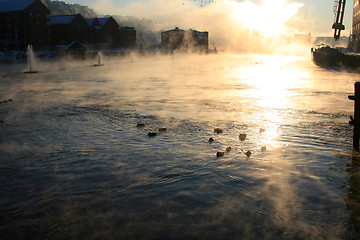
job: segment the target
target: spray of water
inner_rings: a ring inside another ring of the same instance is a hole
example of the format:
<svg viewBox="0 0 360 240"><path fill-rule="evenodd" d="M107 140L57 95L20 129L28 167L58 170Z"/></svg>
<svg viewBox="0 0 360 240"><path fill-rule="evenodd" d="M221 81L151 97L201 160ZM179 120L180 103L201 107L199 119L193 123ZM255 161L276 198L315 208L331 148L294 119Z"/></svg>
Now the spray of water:
<svg viewBox="0 0 360 240"><path fill-rule="evenodd" d="M29 66L29 70L24 72L25 73L37 73L37 71L34 71L33 68L35 58L34 55L32 47L33 46L29 44L27 48L27 62Z"/></svg>

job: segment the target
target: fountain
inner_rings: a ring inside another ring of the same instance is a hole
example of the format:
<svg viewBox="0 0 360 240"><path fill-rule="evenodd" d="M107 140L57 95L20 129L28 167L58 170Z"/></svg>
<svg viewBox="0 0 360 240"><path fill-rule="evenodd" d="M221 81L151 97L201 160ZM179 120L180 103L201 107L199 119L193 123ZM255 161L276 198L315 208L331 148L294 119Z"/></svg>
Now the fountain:
<svg viewBox="0 0 360 240"><path fill-rule="evenodd" d="M102 62L102 53L101 55L100 51L98 51L97 56L97 64L92 65L95 66L103 66L104 64Z"/></svg>
<svg viewBox="0 0 360 240"><path fill-rule="evenodd" d="M29 71L25 71L24 73L36 73L39 71L34 71L32 70L32 66L34 58L33 53L32 46L29 44L27 48L27 61L29 65Z"/></svg>
<svg viewBox="0 0 360 240"><path fill-rule="evenodd" d="M133 57L133 53L131 51L129 55L130 61L132 64L134 62Z"/></svg>

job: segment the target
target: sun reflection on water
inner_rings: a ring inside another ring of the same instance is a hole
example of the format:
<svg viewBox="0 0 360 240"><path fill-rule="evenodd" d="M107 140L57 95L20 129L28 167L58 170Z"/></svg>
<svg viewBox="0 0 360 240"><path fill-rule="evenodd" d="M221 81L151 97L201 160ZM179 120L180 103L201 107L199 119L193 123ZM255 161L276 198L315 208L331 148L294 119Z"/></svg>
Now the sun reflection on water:
<svg viewBox="0 0 360 240"><path fill-rule="evenodd" d="M276 148L280 147L284 145L278 139L281 134L281 126L293 121L291 111L296 103L295 97L297 93L293 90L299 88L304 84L302 79L306 79L308 73L299 67L295 62L299 58L279 56L261 56L252 64L237 70L236 73L239 84L247 84L248 95L254 100L253 104L256 111L251 112L251 121L264 131L261 134L262 144ZM243 91L238 91L238 94L243 94Z"/></svg>

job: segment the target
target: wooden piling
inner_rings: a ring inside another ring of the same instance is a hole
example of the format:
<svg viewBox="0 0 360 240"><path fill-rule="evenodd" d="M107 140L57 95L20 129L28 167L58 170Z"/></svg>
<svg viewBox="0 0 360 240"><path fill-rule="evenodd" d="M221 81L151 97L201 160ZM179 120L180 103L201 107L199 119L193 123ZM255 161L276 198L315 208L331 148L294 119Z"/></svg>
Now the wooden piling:
<svg viewBox="0 0 360 240"><path fill-rule="evenodd" d="M350 124L354 125L353 142L353 148L358 151L359 151L359 147L360 129L360 82L356 82L354 85L354 95L349 96L347 97L351 100L354 100L354 116L355 117L351 118Z"/></svg>

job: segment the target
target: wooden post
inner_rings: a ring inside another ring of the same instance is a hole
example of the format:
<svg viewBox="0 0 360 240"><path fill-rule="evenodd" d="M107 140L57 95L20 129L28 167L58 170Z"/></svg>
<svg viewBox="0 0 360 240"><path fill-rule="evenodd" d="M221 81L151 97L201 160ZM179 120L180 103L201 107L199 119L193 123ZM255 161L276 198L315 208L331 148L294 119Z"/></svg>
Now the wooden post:
<svg viewBox="0 0 360 240"><path fill-rule="evenodd" d="M351 100L354 100L354 118L350 117L351 121L349 123L353 125L354 125L353 144L354 149L358 151L359 151L359 147L360 129L360 82L356 82L354 85L354 94L356 95L350 96L347 97Z"/></svg>

